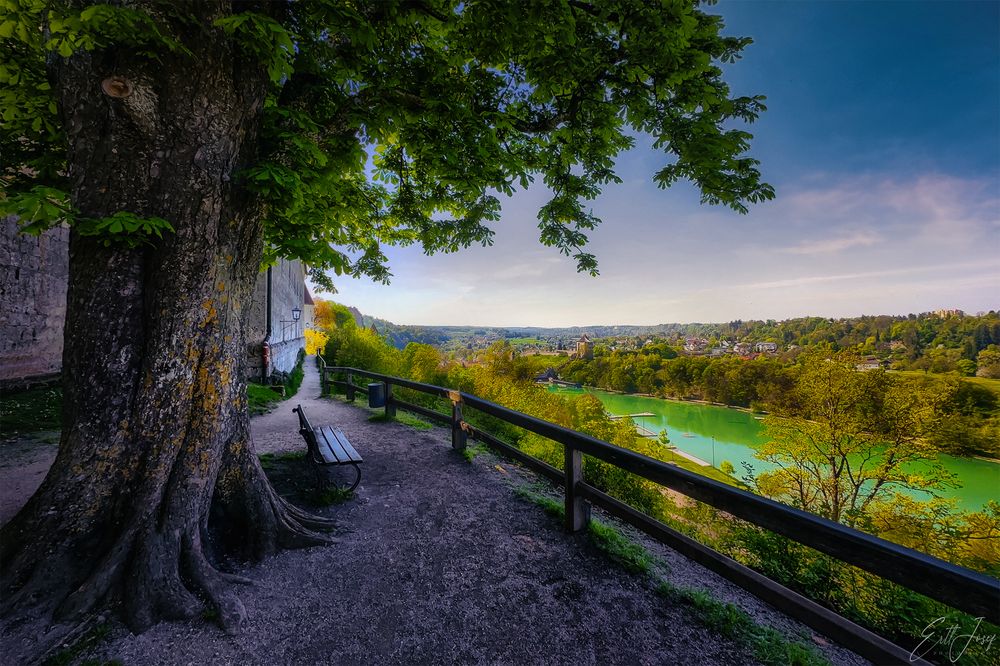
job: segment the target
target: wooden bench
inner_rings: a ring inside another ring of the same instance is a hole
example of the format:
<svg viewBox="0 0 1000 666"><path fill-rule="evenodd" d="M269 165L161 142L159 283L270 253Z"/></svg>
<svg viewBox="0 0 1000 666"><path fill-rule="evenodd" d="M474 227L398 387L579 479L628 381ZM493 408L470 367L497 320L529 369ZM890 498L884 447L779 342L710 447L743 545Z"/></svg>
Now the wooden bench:
<svg viewBox="0 0 1000 666"><path fill-rule="evenodd" d="M306 441L309 459L317 466L317 482L321 485L324 479L322 471L323 467L338 465L352 465L356 472L356 477L353 483L347 490L349 492L354 490L360 482L361 472L359 465L363 460L359 453L354 448L340 429L330 426L312 427L301 405L297 405L293 410L298 414L300 426L300 433Z"/></svg>

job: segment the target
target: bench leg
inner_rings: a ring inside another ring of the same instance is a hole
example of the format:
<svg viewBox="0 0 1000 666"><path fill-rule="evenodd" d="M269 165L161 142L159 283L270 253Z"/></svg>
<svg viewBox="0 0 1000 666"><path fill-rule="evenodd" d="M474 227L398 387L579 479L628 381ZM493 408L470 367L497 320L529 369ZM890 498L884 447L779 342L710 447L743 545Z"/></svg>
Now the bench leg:
<svg viewBox="0 0 1000 666"><path fill-rule="evenodd" d="M360 483L362 473L360 466L355 463L350 463L356 472L356 476L352 484L348 487L341 488L340 484L330 480L327 474L325 466L316 464L314 467L316 475L316 491L321 492L326 487L332 484L339 488L344 489L348 492L353 492Z"/></svg>
<svg viewBox="0 0 1000 666"><path fill-rule="evenodd" d="M360 482L361 476L361 471L360 467L356 464L351 463L356 472L356 477L352 485L348 488L347 492L353 492Z"/></svg>
<svg viewBox="0 0 1000 666"><path fill-rule="evenodd" d="M329 481L325 474L324 466L319 465L314 465L316 476L316 489L317 493L321 492L325 486L329 484Z"/></svg>

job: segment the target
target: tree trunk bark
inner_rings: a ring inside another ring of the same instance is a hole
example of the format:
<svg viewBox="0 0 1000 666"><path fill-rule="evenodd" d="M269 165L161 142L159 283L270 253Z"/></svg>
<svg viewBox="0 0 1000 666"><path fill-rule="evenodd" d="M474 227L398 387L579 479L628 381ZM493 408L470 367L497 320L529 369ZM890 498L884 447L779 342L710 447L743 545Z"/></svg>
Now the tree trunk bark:
<svg viewBox="0 0 1000 666"><path fill-rule="evenodd" d="M229 3L191 2L186 10L199 14L201 33L185 41L193 56L163 53L158 62L120 50L77 54L58 65L54 74L69 139L69 169L74 203L83 217L100 218L122 211L168 219L176 232L133 246L72 231L64 359L64 427L58 455L41 488L0 534L2 609L54 608L57 618L76 617L100 604L119 603L128 624L138 632L163 619L192 617L203 610L205 598L227 631L237 631L245 612L230 583L242 581L215 568L223 552L259 559L282 547L321 544L329 539L316 531L330 524L291 507L275 494L261 470L250 440L243 365L246 352L242 312L252 292L262 253L262 215L252 196L239 187L239 170L255 157L268 78L261 64L241 57L212 24ZM222 529L209 533L209 515Z"/></svg>

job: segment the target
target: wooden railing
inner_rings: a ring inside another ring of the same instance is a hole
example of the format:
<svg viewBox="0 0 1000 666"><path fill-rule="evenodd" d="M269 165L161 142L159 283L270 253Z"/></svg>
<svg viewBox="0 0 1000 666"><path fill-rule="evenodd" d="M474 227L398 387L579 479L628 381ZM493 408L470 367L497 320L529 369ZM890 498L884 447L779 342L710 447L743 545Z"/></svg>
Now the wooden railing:
<svg viewBox="0 0 1000 666"><path fill-rule="evenodd" d="M662 523L586 483L583 476L582 455L591 456L841 560L976 617L1000 625L1000 580L851 528L807 512L734 487L463 392L354 368L328 366L319 358L324 395L331 384L345 388L349 400L368 389L354 383L354 376L368 377L384 384L386 415L393 416L398 407L450 426L453 447L463 449L470 435L564 487L565 528L573 533L587 527L592 503L745 588L766 601L877 663L891 661L922 663L900 647ZM556 469L463 420L463 407L471 408L564 445L564 471ZM394 385L451 401L451 415L401 400L392 393ZM333 374L345 377L341 381L329 378Z"/></svg>

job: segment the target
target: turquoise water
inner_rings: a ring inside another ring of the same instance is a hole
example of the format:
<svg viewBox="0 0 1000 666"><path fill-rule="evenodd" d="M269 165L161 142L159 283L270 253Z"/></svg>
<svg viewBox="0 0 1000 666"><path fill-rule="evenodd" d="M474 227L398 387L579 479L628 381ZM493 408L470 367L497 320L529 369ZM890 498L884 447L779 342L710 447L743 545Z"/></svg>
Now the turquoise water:
<svg viewBox="0 0 1000 666"><path fill-rule="evenodd" d="M774 469L776 465L754 458L756 448L764 443L761 424L753 414L732 408L614 393L590 389L551 388L559 393L572 394L591 393L601 400L608 412L616 415L649 412L656 416L634 419L639 425L653 432L667 430L671 443L679 449L718 467L724 461L729 461L736 469L735 476L743 478L746 474L744 463L751 465L755 473ZM955 474L963 485L959 488L939 491L942 496L956 498L962 510L980 510L988 500L1000 500L1000 464L978 459L963 458L942 454L940 460L945 469ZM915 491L909 493L919 499L929 498L926 493Z"/></svg>

